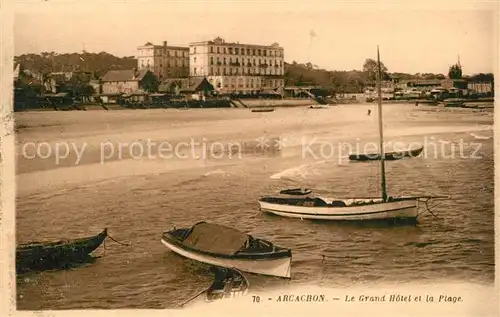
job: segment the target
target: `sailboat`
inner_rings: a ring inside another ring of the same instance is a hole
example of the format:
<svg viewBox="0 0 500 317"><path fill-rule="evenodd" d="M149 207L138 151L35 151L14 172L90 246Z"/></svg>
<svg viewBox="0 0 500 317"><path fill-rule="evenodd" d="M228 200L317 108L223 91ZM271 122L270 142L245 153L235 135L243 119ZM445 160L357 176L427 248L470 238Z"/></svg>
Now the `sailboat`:
<svg viewBox="0 0 500 317"><path fill-rule="evenodd" d="M386 187L385 166L385 158L383 140L381 81L380 56L378 47L377 46L377 61L378 65L377 76L378 102L379 148L380 175L381 197L362 197L330 199L313 195L311 191L305 192L303 196L295 195L291 195L285 190L280 192L280 195L262 197L259 201L261 211L285 217L315 220L357 221L364 220L376 220L405 221L416 222L419 215L419 204L423 202L430 213L427 203L431 198L448 198L445 196L406 196L392 197L388 196Z"/></svg>

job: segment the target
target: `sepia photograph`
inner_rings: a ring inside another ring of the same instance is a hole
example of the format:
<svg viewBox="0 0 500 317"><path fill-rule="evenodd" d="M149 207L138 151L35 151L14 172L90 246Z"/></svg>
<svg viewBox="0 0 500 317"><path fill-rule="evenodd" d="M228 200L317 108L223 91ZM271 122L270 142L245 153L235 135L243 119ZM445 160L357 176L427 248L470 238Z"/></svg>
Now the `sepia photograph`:
<svg viewBox="0 0 500 317"><path fill-rule="evenodd" d="M8 315L50 311L50 316L78 313L149 315L147 309L162 314L248 315L401 316L496 316L500 313L495 278L495 153L494 122L498 67L498 1L371 2L321 1L128 1L24 0L2 6L2 21L2 89L12 95L2 97L1 169L2 173L2 303Z"/></svg>

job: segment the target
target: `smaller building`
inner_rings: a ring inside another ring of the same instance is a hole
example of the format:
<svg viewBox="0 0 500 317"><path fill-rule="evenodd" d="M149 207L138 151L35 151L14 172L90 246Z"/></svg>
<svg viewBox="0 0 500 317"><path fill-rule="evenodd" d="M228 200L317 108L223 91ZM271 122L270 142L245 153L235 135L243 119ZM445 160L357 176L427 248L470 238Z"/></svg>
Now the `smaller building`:
<svg viewBox="0 0 500 317"><path fill-rule="evenodd" d="M159 83L156 75L152 72L146 69L140 70L134 69L132 70L115 70L109 71L101 78L102 88L102 94L124 93L129 94L135 92L140 92L153 91L157 89Z"/></svg>
<svg viewBox="0 0 500 317"><path fill-rule="evenodd" d="M177 95L179 94L181 89L187 88L190 86L190 82L189 78L171 78L165 80L161 82L157 90L161 93L165 93L171 95Z"/></svg>
<svg viewBox="0 0 500 317"><path fill-rule="evenodd" d="M186 88L180 89L180 93L183 94L187 95L191 95L193 99L202 99L207 96L211 96L215 90L213 85L207 80L208 79L204 77L202 78L194 78L190 79L190 86Z"/></svg>

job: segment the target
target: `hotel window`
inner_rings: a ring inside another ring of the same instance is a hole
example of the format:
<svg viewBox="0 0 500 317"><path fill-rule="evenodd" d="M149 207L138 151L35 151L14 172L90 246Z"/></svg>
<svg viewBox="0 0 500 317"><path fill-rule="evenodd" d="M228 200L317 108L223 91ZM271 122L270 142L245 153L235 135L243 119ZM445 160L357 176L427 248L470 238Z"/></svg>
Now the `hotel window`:
<svg viewBox="0 0 500 317"><path fill-rule="evenodd" d="M263 50L263 55L266 56L267 56L267 50Z"/></svg>
<svg viewBox="0 0 500 317"><path fill-rule="evenodd" d="M210 59L210 64L213 65L213 56L211 56Z"/></svg>
<svg viewBox="0 0 500 317"><path fill-rule="evenodd" d="M193 48L193 53L196 54L196 47Z"/></svg>
<svg viewBox="0 0 500 317"><path fill-rule="evenodd" d="M251 50L249 49L247 49L247 55L251 55Z"/></svg>
<svg viewBox="0 0 500 317"><path fill-rule="evenodd" d="M257 54L255 53L255 49L252 50L252 55L253 55Z"/></svg>
<svg viewBox="0 0 500 317"><path fill-rule="evenodd" d="M262 51L260 48L258 51L258 55L261 56L262 55Z"/></svg>
<svg viewBox="0 0 500 317"><path fill-rule="evenodd" d="M223 71L223 75L226 75L226 69L224 66Z"/></svg>
<svg viewBox="0 0 500 317"><path fill-rule="evenodd" d="M238 55L239 53L239 48L235 48L235 54Z"/></svg>
<svg viewBox="0 0 500 317"><path fill-rule="evenodd" d="M224 49L224 54L227 54L227 51L225 46Z"/></svg>
<svg viewBox="0 0 500 317"><path fill-rule="evenodd" d="M174 51L174 56L177 57L178 55L178 51Z"/></svg>
<svg viewBox="0 0 500 317"><path fill-rule="evenodd" d="M195 56L193 59L194 64L195 63L197 62L197 58Z"/></svg>
<svg viewBox="0 0 500 317"><path fill-rule="evenodd" d="M194 68L194 74L196 77L197 73L197 68Z"/></svg>
<svg viewBox="0 0 500 317"><path fill-rule="evenodd" d="M223 63L225 66L226 64L226 58L224 56Z"/></svg>
<svg viewBox="0 0 500 317"><path fill-rule="evenodd" d="M217 64L220 64L220 57L217 57Z"/></svg>
<svg viewBox="0 0 500 317"><path fill-rule="evenodd" d="M214 71L213 67L210 67L210 74L208 75L213 75Z"/></svg>
<svg viewBox="0 0 500 317"><path fill-rule="evenodd" d="M214 47L210 46L210 53L213 53L213 48Z"/></svg>
<svg viewBox="0 0 500 317"><path fill-rule="evenodd" d="M231 76L233 72L233 68L229 68L229 73Z"/></svg>
<svg viewBox="0 0 500 317"><path fill-rule="evenodd" d="M217 68L216 75L218 75L219 77L220 73L220 68Z"/></svg>
<svg viewBox="0 0 500 317"><path fill-rule="evenodd" d="M230 48L232 47L228 48L229 52L229 54L232 54L233 52L232 48Z"/></svg>

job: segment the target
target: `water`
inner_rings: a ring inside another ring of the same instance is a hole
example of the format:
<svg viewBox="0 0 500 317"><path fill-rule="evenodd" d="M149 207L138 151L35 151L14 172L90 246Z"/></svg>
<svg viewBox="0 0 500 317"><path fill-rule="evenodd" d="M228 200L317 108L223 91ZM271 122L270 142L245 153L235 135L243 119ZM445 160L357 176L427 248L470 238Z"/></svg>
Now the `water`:
<svg viewBox="0 0 500 317"><path fill-rule="evenodd" d="M421 157L388 162L386 166L389 195L444 194L453 197L432 209L438 219L426 212L417 226L388 227L384 226L303 221L266 215L259 212L257 200L261 195L275 192L285 187L313 187L317 193L339 196L364 196L379 195L379 163L349 163L344 159L347 152L325 157L302 156L301 137L317 138L311 150L317 154L324 142L368 142L376 140L376 110L366 117L367 106L342 106L327 110L279 109L272 113L258 114L236 109L206 109L179 112L139 111L52 114L22 114L16 119L31 127L20 131L18 148L26 141L87 140L92 148L79 166L67 162L59 167L47 160L18 160L17 242L97 234L106 226L114 239L132 244L127 247L109 241L96 251L97 261L74 269L19 275L17 279L18 309L146 308L172 308L209 285L212 277L205 266L181 258L168 251L160 242L161 233L174 227L188 226L202 220L228 225L293 249L292 280L288 281L270 277L250 276L252 289L262 291L300 285L319 285L329 287L386 283L430 282L437 280L494 283L493 142L491 136L492 113L481 111L388 105L385 112L387 141L428 142ZM214 140L255 140L259 136L289 138L280 152L248 151L241 158L149 160L112 160L103 164L98 163L97 142L109 139L180 139L184 136ZM462 152L469 156L478 148L477 159L459 157L459 140L464 143Z"/></svg>

